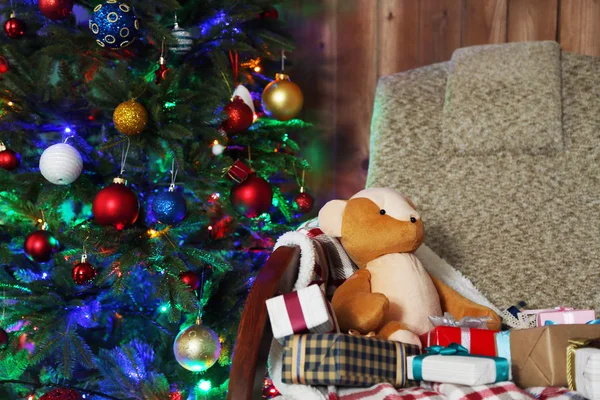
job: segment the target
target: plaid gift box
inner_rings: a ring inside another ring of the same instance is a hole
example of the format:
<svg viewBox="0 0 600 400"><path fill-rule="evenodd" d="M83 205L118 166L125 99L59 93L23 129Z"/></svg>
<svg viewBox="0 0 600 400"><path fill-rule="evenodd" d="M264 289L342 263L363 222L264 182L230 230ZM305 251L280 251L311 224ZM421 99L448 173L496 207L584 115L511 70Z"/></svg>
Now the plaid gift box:
<svg viewBox="0 0 600 400"><path fill-rule="evenodd" d="M412 384L406 378L406 356L421 354L418 346L366 337L334 333L332 334L313 334L295 335L284 339L282 381L286 383L317 385L351 386L364 387L380 383L387 382L397 387L402 387Z"/></svg>

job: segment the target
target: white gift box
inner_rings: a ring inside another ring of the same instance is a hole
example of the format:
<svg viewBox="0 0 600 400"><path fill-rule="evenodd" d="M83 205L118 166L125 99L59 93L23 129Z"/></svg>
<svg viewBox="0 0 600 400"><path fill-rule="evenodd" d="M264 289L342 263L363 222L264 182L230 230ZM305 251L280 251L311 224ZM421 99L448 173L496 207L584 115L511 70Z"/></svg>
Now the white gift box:
<svg viewBox="0 0 600 400"><path fill-rule="evenodd" d="M318 285L314 284L305 288L269 299L266 303L274 337L280 342L286 337L296 334L305 333L323 333L338 332L338 325L330 305L321 289Z"/></svg>
<svg viewBox="0 0 600 400"><path fill-rule="evenodd" d="M431 355L423 358L422 363L422 376L424 381L442 383L448 383L472 386L490 384L496 382L496 364L494 360L490 358L478 357L471 357L455 355ZM409 356L407 359L407 378L414 381L413 366L413 362L416 356Z"/></svg>
<svg viewBox="0 0 600 400"><path fill-rule="evenodd" d="M594 348L582 348L575 351L575 374L576 390L582 394L585 398L593 400L600 400L600 349Z"/></svg>

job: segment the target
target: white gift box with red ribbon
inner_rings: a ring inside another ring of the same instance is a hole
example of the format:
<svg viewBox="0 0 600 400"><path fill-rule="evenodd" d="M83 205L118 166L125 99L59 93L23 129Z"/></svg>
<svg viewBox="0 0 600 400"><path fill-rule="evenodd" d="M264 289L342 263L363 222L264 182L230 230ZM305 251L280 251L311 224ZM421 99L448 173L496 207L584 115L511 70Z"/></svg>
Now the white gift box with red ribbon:
<svg viewBox="0 0 600 400"><path fill-rule="evenodd" d="M273 332L275 339L281 342L283 338L296 334L307 333L324 333L339 332L338 324L330 304L327 300L319 285L314 284L305 288L269 299L266 304Z"/></svg>

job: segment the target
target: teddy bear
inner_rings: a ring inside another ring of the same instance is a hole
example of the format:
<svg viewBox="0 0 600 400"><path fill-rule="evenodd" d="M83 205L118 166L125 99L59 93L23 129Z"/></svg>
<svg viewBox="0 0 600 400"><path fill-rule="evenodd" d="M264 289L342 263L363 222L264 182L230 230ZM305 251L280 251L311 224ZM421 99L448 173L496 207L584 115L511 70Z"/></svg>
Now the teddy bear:
<svg viewBox="0 0 600 400"><path fill-rule="evenodd" d="M500 329L501 319L494 311L465 298L450 287L428 273L414 253L424 241L424 228L421 216L412 202L399 192L386 188L368 188L357 193L349 200L331 200L319 212L318 219L321 230L330 236L339 238L344 248L359 269L333 293L332 305L342 331L356 330L364 335L374 331L379 338L420 345L419 337L433 328L428 316L439 316L448 311L457 321L464 316L489 318L488 327L492 329Z"/></svg>

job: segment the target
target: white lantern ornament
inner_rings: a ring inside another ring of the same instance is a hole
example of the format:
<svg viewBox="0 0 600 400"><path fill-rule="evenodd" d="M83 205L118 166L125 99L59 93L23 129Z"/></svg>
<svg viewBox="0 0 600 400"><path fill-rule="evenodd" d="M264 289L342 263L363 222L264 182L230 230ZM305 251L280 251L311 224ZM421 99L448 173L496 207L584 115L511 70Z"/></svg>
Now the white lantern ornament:
<svg viewBox="0 0 600 400"><path fill-rule="evenodd" d="M67 185L75 181L81 175L83 168L83 161L79 152L72 146L66 143L60 143L48 147L43 153L40 159L39 166L41 174L50 182L57 185Z"/></svg>

